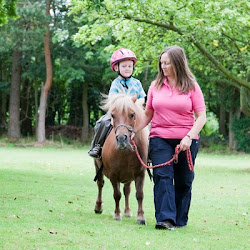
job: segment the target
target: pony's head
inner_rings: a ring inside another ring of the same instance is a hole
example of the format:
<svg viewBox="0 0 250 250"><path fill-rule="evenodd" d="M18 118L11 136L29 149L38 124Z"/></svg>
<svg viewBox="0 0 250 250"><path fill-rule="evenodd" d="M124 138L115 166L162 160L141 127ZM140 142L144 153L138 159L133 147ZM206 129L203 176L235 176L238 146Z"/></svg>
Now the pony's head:
<svg viewBox="0 0 250 250"><path fill-rule="evenodd" d="M131 148L130 139L131 134L136 127L136 124L140 122L142 118L143 111L143 107L136 103L137 96L132 97L128 95L123 93L124 94L114 94L109 98L105 98L101 107L105 111L111 114L113 127L116 137L116 142L117 148L122 149Z"/></svg>

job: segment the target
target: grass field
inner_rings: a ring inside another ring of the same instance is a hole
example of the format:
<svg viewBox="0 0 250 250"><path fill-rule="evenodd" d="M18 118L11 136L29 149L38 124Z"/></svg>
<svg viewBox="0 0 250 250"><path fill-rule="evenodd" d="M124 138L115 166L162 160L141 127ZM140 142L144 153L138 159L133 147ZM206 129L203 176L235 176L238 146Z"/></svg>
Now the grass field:
<svg viewBox="0 0 250 250"><path fill-rule="evenodd" d="M136 217L137 203L135 198L133 186L130 200L133 218L123 218L122 222L112 220L114 205L111 183L106 179L103 193L104 209L103 214L97 216L94 212L94 208L97 191L96 185L93 181L94 175L94 168L92 159L87 156L87 148L64 148L58 149L54 147L38 148L0 147L0 249L155 249L249 249L249 231L250 227L248 210L250 206L249 191L250 156L245 154L233 155L199 154L195 165L195 180L193 186L193 193L188 226L184 228L171 231L159 231L154 229L155 224L153 198L153 184L146 176L145 189L144 209L147 222L147 226L140 226L136 224ZM122 210L125 204L122 196L121 204Z"/></svg>

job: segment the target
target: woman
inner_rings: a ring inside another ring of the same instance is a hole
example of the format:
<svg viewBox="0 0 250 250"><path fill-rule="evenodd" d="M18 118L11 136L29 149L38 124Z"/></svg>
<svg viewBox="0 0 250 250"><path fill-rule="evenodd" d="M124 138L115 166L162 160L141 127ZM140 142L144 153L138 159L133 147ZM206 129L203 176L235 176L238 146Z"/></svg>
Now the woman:
<svg viewBox="0 0 250 250"><path fill-rule="evenodd" d="M157 78L152 82L148 91L144 122L139 129L141 129L151 122L149 153L154 166L170 160L174 154L175 147L180 143L180 153L178 159L178 163L174 163L157 168L153 169L154 189L155 217L157 222L155 228L173 230L174 226L179 227L186 226L188 219L188 215L191 199L191 191L194 174L189 168L184 150L191 149L193 163L194 165L199 145L199 134L206 121L205 105L203 95L200 88L188 66L186 57L183 49L178 46L172 46L163 50L159 59L159 68Z"/></svg>

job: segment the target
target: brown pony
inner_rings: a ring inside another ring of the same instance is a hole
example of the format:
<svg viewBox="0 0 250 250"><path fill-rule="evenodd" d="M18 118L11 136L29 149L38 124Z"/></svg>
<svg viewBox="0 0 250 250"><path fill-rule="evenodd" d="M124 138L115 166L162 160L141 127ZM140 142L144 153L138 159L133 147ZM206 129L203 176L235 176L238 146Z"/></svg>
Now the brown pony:
<svg viewBox="0 0 250 250"><path fill-rule="evenodd" d="M98 192L95 208L95 213L102 213L102 190L104 183L103 173L108 178L112 184L114 192L113 195L115 202L114 220L122 220L119 204L121 198L120 183L124 184L123 190L125 198L125 203L124 216L128 217L132 216L129 204L130 185L132 181L135 181L136 194L136 198L138 202L137 221L138 224L146 224L143 208L143 188L145 176L145 168L141 165L131 144L130 143L130 137L133 130L136 129L136 124L139 124L142 119L143 113L143 107L136 102L136 97L130 98L132 97L125 94L117 94L108 99L108 98L105 99L101 108L106 111L111 115L112 119L113 128L106 140L103 147L102 152L103 171L97 180ZM134 139L140 154L144 162L147 162L148 144L148 130L146 127L145 129L137 132ZM101 160L95 160L96 172L101 168Z"/></svg>

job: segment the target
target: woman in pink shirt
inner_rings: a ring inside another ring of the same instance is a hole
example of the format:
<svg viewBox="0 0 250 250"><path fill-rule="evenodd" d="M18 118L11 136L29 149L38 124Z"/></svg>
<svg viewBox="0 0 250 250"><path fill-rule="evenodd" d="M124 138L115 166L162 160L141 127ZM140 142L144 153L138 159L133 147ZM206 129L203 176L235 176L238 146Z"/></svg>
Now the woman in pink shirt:
<svg viewBox="0 0 250 250"><path fill-rule="evenodd" d="M145 118L139 129L141 129L151 122L149 153L152 161L153 165L161 164L170 160L174 154L175 147L180 143L180 152L177 164L174 163L153 169L154 189L154 201L155 205L156 229L167 229L172 230L176 227L181 227L186 226L188 219L188 215L191 199L191 192L194 173L188 167L185 151L190 148L194 165L199 145L199 134L206 121L205 105L203 95L200 88L188 66L186 57L183 49L178 46L172 46L163 50L159 59L159 68L157 78L152 82L148 92L145 114Z"/></svg>

